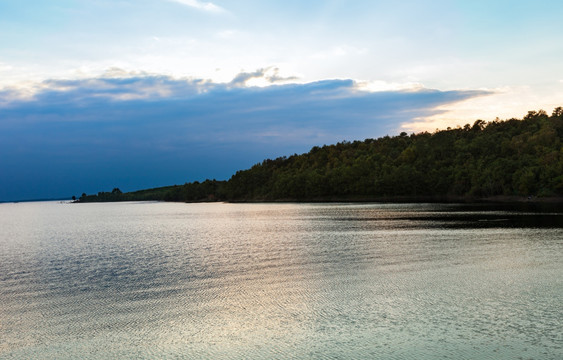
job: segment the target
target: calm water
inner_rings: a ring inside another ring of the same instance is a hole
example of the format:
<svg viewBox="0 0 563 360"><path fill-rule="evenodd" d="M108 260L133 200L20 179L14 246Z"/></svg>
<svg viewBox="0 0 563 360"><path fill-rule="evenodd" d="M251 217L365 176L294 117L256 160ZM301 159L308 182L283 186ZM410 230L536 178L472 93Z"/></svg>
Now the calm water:
<svg viewBox="0 0 563 360"><path fill-rule="evenodd" d="M535 210L435 204L198 204L150 203L66 204L48 202L40 203L0 204L0 359L206 358L211 359L371 359L563 359L563 212L536 213Z"/></svg>

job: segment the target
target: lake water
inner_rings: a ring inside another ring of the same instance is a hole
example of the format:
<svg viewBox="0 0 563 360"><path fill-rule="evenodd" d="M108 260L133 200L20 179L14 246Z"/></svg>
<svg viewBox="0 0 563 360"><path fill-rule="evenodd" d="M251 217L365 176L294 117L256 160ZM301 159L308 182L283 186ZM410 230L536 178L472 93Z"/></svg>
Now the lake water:
<svg viewBox="0 0 563 360"><path fill-rule="evenodd" d="M129 203L73 204L54 202L0 204L0 359L163 359L369 359L563 359L563 213L555 210L541 213L531 208L428 204L233 204Z"/></svg>

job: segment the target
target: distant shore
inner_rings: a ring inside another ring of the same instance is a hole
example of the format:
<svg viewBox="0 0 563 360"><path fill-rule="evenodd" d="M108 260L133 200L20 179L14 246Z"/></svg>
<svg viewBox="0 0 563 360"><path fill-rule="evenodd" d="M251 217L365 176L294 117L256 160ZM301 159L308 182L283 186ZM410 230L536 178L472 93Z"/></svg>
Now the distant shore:
<svg viewBox="0 0 563 360"><path fill-rule="evenodd" d="M367 203L371 202L378 203L469 203L546 203L563 204L563 197L540 197L532 196L528 197L518 196L496 196L479 198L475 197L447 196L406 196L372 197L363 197L332 197L301 199L294 199L288 198L284 199L268 200L253 199L247 200L238 200L226 201L233 203L278 203L282 202L293 203L313 203L348 202Z"/></svg>
<svg viewBox="0 0 563 360"><path fill-rule="evenodd" d="M532 196L528 197L516 196L496 196L480 198L474 197L446 196L420 196L366 197L359 196L357 197L331 197L300 199L293 199L289 198L279 199L240 199L236 200L204 199L189 201L161 200L145 200L148 201L157 201L183 203L211 203L218 202L244 204L245 203L314 203L401 203L405 204L410 203L436 203L469 204L551 204L563 206L563 197L540 197ZM86 201L78 199L72 203L114 202L133 201L144 201L142 200L130 200Z"/></svg>

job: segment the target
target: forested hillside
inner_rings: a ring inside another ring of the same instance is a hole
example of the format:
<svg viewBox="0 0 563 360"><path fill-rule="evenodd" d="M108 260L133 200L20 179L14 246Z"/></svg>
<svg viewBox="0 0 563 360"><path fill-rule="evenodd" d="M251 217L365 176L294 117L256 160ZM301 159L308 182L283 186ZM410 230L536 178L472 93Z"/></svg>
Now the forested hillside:
<svg viewBox="0 0 563 360"><path fill-rule="evenodd" d="M563 195L563 109L559 106L550 116L544 111L531 111L523 119L499 120L487 123L479 119L472 125L428 133L411 134L402 133L398 136L341 143L312 148L308 153L264 161L247 170L239 171L226 182L213 180L112 196L110 201L125 200L210 201L216 200L239 201L267 201L288 200L292 201L408 199L474 199L498 196L530 196L547 197ZM80 201L105 201L103 193L81 197Z"/></svg>

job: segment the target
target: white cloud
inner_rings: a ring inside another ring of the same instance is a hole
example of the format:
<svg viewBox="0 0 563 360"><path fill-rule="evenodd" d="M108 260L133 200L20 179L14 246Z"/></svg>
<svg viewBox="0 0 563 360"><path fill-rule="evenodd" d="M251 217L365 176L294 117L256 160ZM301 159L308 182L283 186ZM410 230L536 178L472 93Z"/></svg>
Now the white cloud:
<svg viewBox="0 0 563 360"><path fill-rule="evenodd" d="M5 72L12 71L13 69L13 67L7 64L5 64L1 62L0 63L0 72Z"/></svg>
<svg viewBox="0 0 563 360"><path fill-rule="evenodd" d="M216 13L225 11L225 9L221 7L210 2L204 2L197 0L169 0L175 2L191 7L201 10L211 12L216 12Z"/></svg>
<svg viewBox="0 0 563 360"><path fill-rule="evenodd" d="M424 87L421 83L411 82L402 83L394 82L390 82L384 81L378 80L380 81L373 81L365 82L357 81L357 88L360 90L372 92L389 91L415 91L424 89Z"/></svg>

